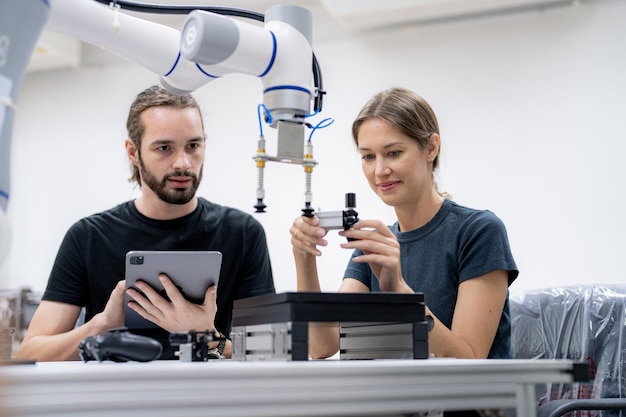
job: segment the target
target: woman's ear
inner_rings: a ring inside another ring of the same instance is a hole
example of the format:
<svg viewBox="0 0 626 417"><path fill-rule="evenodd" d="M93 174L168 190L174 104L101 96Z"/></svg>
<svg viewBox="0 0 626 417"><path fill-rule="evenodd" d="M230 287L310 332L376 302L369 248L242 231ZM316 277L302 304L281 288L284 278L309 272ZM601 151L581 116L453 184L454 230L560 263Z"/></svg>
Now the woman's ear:
<svg viewBox="0 0 626 417"><path fill-rule="evenodd" d="M433 133L430 138L430 142L428 146L428 160L429 162L433 162L435 160L439 153L440 145L440 137L437 133Z"/></svg>
<svg viewBox="0 0 626 417"><path fill-rule="evenodd" d="M128 158L133 166L138 166L139 164L139 152L136 146L133 141L129 138L128 137L125 141L125 146Z"/></svg>

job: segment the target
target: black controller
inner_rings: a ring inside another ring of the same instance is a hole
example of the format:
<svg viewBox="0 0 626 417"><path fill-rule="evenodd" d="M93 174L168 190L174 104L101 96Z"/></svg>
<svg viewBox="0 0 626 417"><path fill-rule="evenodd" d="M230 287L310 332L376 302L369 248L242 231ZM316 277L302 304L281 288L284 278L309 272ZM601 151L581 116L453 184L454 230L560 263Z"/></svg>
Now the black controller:
<svg viewBox="0 0 626 417"><path fill-rule="evenodd" d="M131 361L148 362L159 358L163 349L161 343L156 340L149 337L137 335L128 332L126 328L111 329L108 333L88 337L82 340L79 346L79 354L81 359L85 362L92 360L102 361L109 360L116 362L124 362Z"/></svg>

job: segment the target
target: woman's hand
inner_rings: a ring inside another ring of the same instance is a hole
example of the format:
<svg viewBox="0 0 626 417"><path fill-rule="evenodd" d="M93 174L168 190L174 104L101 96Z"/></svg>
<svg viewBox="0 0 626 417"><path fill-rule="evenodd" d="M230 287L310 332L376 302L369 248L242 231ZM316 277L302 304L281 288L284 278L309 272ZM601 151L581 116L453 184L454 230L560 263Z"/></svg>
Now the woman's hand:
<svg viewBox="0 0 626 417"><path fill-rule="evenodd" d="M360 220L351 229L339 232L340 235L350 239L355 239L346 243L342 243L340 247L352 249L360 249L364 254L353 259L354 262L361 263L368 263L371 269L378 279L382 291L389 292L413 292L403 279L400 260L400 245L395 236L387 226L379 220Z"/></svg>
<svg viewBox="0 0 626 417"><path fill-rule="evenodd" d="M300 216L295 219L290 229L291 237L291 242L295 251L305 254L310 254L316 256L320 256L321 252L316 246L325 246L328 244L324 237L327 233L327 231L319 226L319 219L315 216L312 217Z"/></svg>

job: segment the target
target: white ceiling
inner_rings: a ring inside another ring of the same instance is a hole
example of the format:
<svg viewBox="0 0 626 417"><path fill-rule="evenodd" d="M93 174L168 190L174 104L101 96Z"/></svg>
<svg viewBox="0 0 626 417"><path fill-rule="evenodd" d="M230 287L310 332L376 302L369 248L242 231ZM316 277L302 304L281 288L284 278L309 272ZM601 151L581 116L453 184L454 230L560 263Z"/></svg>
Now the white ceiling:
<svg viewBox="0 0 626 417"><path fill-rule="evenodd" d="M386 27L443 22L452 22L473 17L497 16L502 14L555 7L569 6L586 1L602 1L600 0L291 0L285 1L266 0L131 0L136 3L190 6L194 5L213 6L224 6L263 13L275 4L289 4L303 7L311 11L313 18L313 44L330 41ZM79 41L44 31L29 67L29 71L52 69L63 67L75 67L79 65L100 65L118 62L123 59L112 53L95 46L84 44ZM122 6L122 12L144 19L181 29L186 16L182 15L144 13L126 11Z"/></svg>

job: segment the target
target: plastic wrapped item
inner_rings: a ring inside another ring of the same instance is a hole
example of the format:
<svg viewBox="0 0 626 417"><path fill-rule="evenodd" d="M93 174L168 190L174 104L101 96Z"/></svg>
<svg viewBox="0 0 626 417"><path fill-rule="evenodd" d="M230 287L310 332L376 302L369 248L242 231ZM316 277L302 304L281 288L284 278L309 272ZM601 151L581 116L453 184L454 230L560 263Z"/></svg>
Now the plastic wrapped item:
<svg viewBox="0 0 626 417"><path fill-rule="evenodd" d="M550 384L543 389L538 388L538 405L557 399L621 398L626 397L625 378L626 341L624 332L626 311L626 285L589 285L585 286L557 287L528 291L510 297L510 310L512 321L511 348L513 357L523 359L556 359L567 358L589 363L591 378L590 383L558 384ZM574 411L567 416L626 416L626 412L590 411Z"/></svg>

